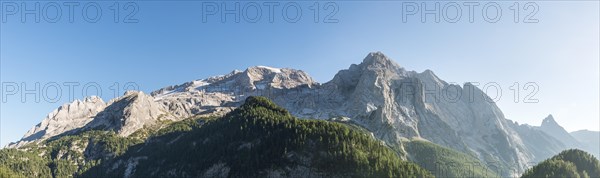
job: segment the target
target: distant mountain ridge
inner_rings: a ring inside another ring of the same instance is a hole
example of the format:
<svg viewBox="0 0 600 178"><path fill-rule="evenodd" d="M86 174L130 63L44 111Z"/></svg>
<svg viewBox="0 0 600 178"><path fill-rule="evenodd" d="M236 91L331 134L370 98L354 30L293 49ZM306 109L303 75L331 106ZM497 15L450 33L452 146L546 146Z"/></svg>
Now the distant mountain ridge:
<svg viewBox="0 0 600 178"><path fill-rule="evenodd" d="M596 132L584 130L568 133L563 127L558 124L552 115L548 115L542 122L540 126L533 126L532 128L539 130L548 135L559 141L562 146L558 146L563 148L580 149L586 151L595 156L598 157L600 156L600 132Z"/></svg>
<svg viewBox="0 0 600 178"><path fill-rule="evenodd" d="M587 151L592 154L597 158L600 158L600 133L599 131L579 130L580 131L575 131L570 133L574 138L580 142L583 146L582 150Z"/></svg>
<svg viewBox="0 0 600 178"><path fill-rule="evenodd" d="M555 121L553 116L549 114L542 122L541 126L537 128L543 131L547 134L552 136L556 138L565 144L570 147L581 147L581 143L572 136L561 126Z"/></svg>
<svg viewBox="0 0 600 178"><path fill-rule="evenodd" d="M551 119L545 120L540 128L519 125L505 118L502 112L483 91L468 82L462 86L447 83L428 70L421 73L407 70L380 52L374 52L367 55L360 64L353 64L347 69L339 71L331 81L321 84L316 82L307 74L301 70L276 68L261 66L251 67L243 71L236 70L228 74L166 87L155 91L148 95L141 92L128 92L123 96L105 103L98 98L87 99L83 102L77 101L60 108L27 133L19 142L10 144L9 147L21 147L29 143L36 143L64 133L91 129L112 130L125 137L145 127L164 121L177 121L192 117L218 115L223 115L240 106L248 96L265 96L297 117L325 120L335 118L340 118L362 127L387 144L403 148L403 140L414 138L425 139L437 144L471 155L487 165L503 168L501 175L517 175L525 171L531 162L541 161L567 148L576 144L569 134ZM463 96L456 98L446 98L430 90L442 91L444 88L448 96Z"/></svg>

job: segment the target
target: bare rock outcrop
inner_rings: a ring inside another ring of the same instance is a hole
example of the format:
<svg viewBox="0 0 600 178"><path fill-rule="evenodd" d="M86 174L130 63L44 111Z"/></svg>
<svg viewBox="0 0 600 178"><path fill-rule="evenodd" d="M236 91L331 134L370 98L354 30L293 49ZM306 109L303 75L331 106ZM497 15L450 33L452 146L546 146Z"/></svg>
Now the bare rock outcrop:
<svg viewBox="0 0 600 178"><path fill-rule="evenodd" d="M28 143L47 139L60 134L80 128L92 121L94 117L106 107L106 103L99 97L95 96L91 96L83 100L76 100L71 103L65 104L56 109L47 115L42 121L42 122L30 129L23 137L20 141L7 145L12 148L22 146Z"/></svg>

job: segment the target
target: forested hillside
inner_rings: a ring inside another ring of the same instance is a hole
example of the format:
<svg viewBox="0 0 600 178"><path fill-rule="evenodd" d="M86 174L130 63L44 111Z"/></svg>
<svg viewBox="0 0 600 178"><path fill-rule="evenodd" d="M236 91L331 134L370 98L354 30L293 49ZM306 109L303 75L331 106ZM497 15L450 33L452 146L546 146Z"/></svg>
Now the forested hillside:
<svg viewBox="0 0 600 178"><path fill-rule="evenodd" d="M479 160L472 156L426 141L420 140L413 140L404 142L405 148L409 155L409 159L434 173L436 177L499 177L497 173L499 170L490 169L486 167L486 164L481 163Z"/></svg>
<svg viewBox="0 0 600 178"><path fill-rule="evenodd" d="M38 144L31 144L19 149L0 149L0 176L7 177L195 177L263 177L267 176L354 177L433 177L429 172L415 164L403 160L390 148L363 130L351 127L342 123L317 120L304 120L293 117L284 109L261 97L249 97L242 106L222 118L192 118L173 123L165 122L160 125L142 129L128 137L120 137L113 131L92 130L58 136Z"/></svg>
<svg viewBox="0 0 600 178"><path fill-rule="evenodd" d="M553 157L542 162L532 168L528 170L523 174L522 178L550 177L588 178L593 178L600 177L600 165L598 159L592 155L586 152L580 150L574 149L569 149L571 150L566 150Z"/></svg>
<svg viewBox="0 0 600 178"><path fill-rule="evenodd" d="M314 120L303 120L295 118L286 111L262 97L249 97L244 105L222 118L212 120L202 126L195 127L188 131L176 131L151 139L144 144L134 146L125 154L89 170L84 176L133 177L195 177L199 176L208 177L261 177L270 176L353 177L431 177L430 173L415 164L403 161L391 149L367 134L339 123Z"/></svg>

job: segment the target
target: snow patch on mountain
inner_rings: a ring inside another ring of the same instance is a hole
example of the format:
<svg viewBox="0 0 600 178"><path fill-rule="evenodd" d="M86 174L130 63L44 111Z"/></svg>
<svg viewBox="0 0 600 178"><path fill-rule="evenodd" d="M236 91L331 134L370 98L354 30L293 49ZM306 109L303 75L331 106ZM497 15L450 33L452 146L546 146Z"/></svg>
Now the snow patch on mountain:
<svg viewBox="0 0 600 178"><path fill-rule="evenodd" d="M193 81L156 90L149 95L139 92L128 92L123 96L105 103L91 99L59 108L26 134L22 142L37 141L76 129L99 129L114 130L122 136L127 136L146 125L162 120L179 120L191 117L225 114L238 106L249 96L264 96L290 111L293 115L304 118L321 119L343 118L347 122L362 126L376 137L392 145L408 138L424 139L477 157L486 164L501 164L512 167L516 173L523 172L531 161L538 161L558 152L567 147L561 141L533 127L517 124L505 118L502 112L486 94L471 83L460 85L450 84L442 80L429 69L422 72L408 71L379 51L368 54L360 64L353 64L347 69L339 71L330 82L321 84L316 82L304 71L292 69L261 66L250 67L243 71L235 70L228 74ZM446 96L461 96L452 98Z"/></svg>
<svg viewBox="0 0 600 178"><path fill-rule="evenodd" d="M270 72L279 73L283 72L280 70L282 69L272 67L264 66L255 66L258 68L262 68L272 71Z"/></svg>

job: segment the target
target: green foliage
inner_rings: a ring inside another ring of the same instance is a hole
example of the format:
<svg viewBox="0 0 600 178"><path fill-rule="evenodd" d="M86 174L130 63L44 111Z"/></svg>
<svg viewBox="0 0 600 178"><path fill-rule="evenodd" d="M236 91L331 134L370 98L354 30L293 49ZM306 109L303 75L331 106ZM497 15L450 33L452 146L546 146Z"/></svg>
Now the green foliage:
<svg viewBox="0 0 600 178"><path fill-rule="evenodd" d="M122 137L111 131L92 130L69 135L63 135L38 144L30 144L19 149L0 149L0 178L25 177L121 177L128 172L134 177L211 177L218 176L241 177L266 177L274 175L289 177L432 177L431 173L417 165L420 165L433 171L438 177L498 177L474 157L429 142L416 140L404 142L405 153L400 145L395 145L391 148L369 136L362 127L347 123L297 119L287 111L263 97L249 97L242 106L221 118L190 118L179 122L163 121L136 131L129 137ZM600 168L599 161L591 155L579 150L566 150L526 171L523 177L600 177ZM402 161L400 157L406 156L417 164ZM485 160L494 160L492 155L483 155Z"/></svg>
<svg viewBox="0 0 600 178"><path fill-rule="evenodd" d="M545 177L574 177L579 178L596 177L600 177L600 166L599 161L595 157L588 153L577 149L570 149L564 151L553 157L542 162L530 169L525 172L522 176L522 178Z"/></svg>
<svg viewBox="0 0 600 178"><path fill-rule="evenodd" d="M312 177L316 176L371 177L432 177L430 173L415 164L402 161L396 153L382 143L372 138L365 133L339 123L315 120L303 120L292 117L286 110L277 106L264 97L249 97L245 104L222 118L209 121L201 127L194 127L194 123L172 125L164 131L163 135L152 138L143 145L137 145L129 149L134 151L129 151L116 159L102 164L89 170L83 177L118 177L124 175L127 166L122 165L115 170L110 169L119 163L135 160L135 168L132 172L133 177L188 177L207 176L207 173L216 172L232 177L264 177L276 172L283 176L291 176Z"/></svg>
<svg viewBox="0 0 600 178"><path fill-rule="evenodd" d="M23 177L24 178L25 176L19 174L14 172L10 169L6 167L2 166L0 166L0 178L19 178Z"/></svg>
<svg viewBox="0 0 600 178"><path fill-rule="evenodd" d="M547 177L562 177L577 178L581 177L577 170L576 166L572 163L570 162L566 162L562 160L551 160L553 159L546 161L542 164L540 164L535 167L535 171L528 171L521 177L525 178L532 177L530 178Z"/></svg>
<svg viewBox="0 0 600 178"><path fill-rule="evenodd" d="M144 142L138 139L121 137L111 131L103 131L93 130L71 135L67 135L51 139L39 144L32 144L22 147L27 150L7 149L0 150L0 167L5 167L26 177L74 177L86 171L103 160L111 159L126 152L130 146ZM89 152L87 155L83 152Z"/></svg>
<svg viewBox="0 0 600 178"><path fill-rule="evenodd" d="M420 140L413 140L411 141L404 142L406 150L410 156L409 158L416 163L432 172L437 177L499 177L494 171L489 169L476 158L472 156L429 142Z"/></svg>
<svg viewBox="0 0 600 178"><path fill-rule="evenodd" d="M0 167L6 168L12 170L6 174L13 174L21 175L27 177L40 177L44 178L53 177L50 169L48 166L49 160L43 158L37 155L40 152L34 151L22 151L14 149L0 149Z"/></svg>
<svg viewBox="0 0 600 178"><path fill-rule="evenodd" d="M123 154L129 147L136 144L143 143L143 140L135 138L127 137L122 137L118 135L113 131L109 131L91 130L79 134L73 135L69 135L63 136L57 139L47 141L45 145L46 145L49 152L52 153L51 158L55 160L57 155L54 155L61 151L74 154L73 157L82 157L81 153L71 149L72 148L76 148L85 149L90 143L99 148L99 152L110 153L117 155Z"/></svg>
<svg viewBox="0 0 600 178"><path fill-rule="evenodd" d="M50 167L52 170L53 177L73 177L73 174L77 172L78 170L78 166L70 161L66 160L58 159L56 159L51 162Z"/></svg>
<svg viewBox="0 0 600 178"><path fill-rule="evenodd" d="M181 132L186 132L190 131L194 129L200 128L201 124L202 122L203 124L206 120L210 120L213 118L190 118L177 122L176 122L169 124L165 127L156 131L157 132L152 135L155 137L172 133Z"/></svg>
<svg viewBox="0 0 600 178"><path fill-rule="evenodd" d="M600 177L600 165L598 159L596 158L592 155L586 152L580 150L574 149L569 149L571 150L566 150L554 157L555 159L562 160L573 163L577 168L578 171L582 176L584 172L591 177Z"/></svg>

